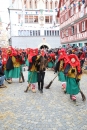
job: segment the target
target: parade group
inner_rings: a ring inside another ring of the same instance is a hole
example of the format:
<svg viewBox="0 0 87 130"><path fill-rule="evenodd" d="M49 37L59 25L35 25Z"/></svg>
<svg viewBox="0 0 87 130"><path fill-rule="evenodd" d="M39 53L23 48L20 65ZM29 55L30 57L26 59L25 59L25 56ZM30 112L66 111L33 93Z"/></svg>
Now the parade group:
<svg viewBox="0 0 87 130"><path fill-rule="evenodd" d="M20 83L24 82L23 69L21 69L25 66L28 66L28 77L27 79L28 85L25 91L23 92L27 92L29 90L33 91L31 92L36 92L36 83L38 83L38 91L39 89L40 93L43 93L44 79L46 70L49 68L51 68L54 73L54 77L56 73L58 75L58 79L61 83L62 90L67 94L70 94L70 99L74 101L76 101L76 96L80 91L81 93L80 86L80 81L82 74L82 69L83 65L86 60L87 55L87 51L82 48L81 49L75 48L69 48L71 47L65 48L58 48L47 50L43 48L44 49L37 49L39 48L34 49L30 48L24 49L18 49L14 48L11 46L7 47L9 48L0 48L0 88L6 87L4 83L4 81L9 83L10 84L11 84L13 79L16 78L18 78Z"/></svg>

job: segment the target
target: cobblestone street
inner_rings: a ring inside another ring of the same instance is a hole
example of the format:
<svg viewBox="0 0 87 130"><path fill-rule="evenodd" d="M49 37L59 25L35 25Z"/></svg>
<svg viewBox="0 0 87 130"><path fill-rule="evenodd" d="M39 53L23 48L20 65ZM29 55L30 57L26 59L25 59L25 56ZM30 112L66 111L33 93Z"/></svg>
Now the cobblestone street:
<svg viewBox="0 0 87 130"><path fill-rule="evenodd" d="M56 78L50 88L51 89L46 89L44 88L43 93L43 94L40 93L36 87L36 93L31 93L33 92L29 91L26 93L24 93L25 88L26 90L27 85L27 71L24 71L25 80L26 80L24 83L18 83L19 80L17 79L13 79L13 83L11 84L4 83L7 85L7 88L4 88L0 89L0 130L87 130L87 100L84 102L83 102L80 94L77 95L77 102L75 103L72 101L70 99L68 94L64 94L61 88L61 84L58 80L58 78ZM85 74L83 74L80 84L80 86L82 90L86 96L87 98L87 75ZM55 75L53 71L46 71L44 87L52 80Z"/></svg>

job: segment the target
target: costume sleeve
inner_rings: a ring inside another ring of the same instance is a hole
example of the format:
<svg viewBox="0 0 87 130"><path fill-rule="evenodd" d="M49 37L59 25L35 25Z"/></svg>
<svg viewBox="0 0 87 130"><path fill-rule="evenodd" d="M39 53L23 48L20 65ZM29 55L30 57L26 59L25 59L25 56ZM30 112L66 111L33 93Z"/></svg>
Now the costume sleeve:
<svg viewBox="0 0 87 130"><path fill-rule="evenodd" d="M59 60L56 64L55 68L55 72L59 71L60 62Z"/></svg>

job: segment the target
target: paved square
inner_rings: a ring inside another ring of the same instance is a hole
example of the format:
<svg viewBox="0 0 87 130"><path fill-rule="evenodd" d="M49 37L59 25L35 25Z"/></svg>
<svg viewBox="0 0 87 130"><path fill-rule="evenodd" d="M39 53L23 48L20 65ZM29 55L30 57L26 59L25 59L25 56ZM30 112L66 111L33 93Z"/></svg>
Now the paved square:
<svg viewBox="0 0 87 130"><path fill-rule="evenodd" d="M25 80L26 80L24 83L18 83L19 80L17 79L13 79L13 83L11 84L4 83L9 87L1 89L0 90L0 130L87 130L87 101L83 102L80 94L77 95L77 101L76 105L73 101L70 100L69 95L63 93L62 89L61 88L61 84L58 80L58 78L56 78L50 88L51 89L44 89L42 94L37 90L36 89L36 93L31 93L33 92L29 91L26 93L24 93L25 88L26 90L27 85L27 76L28 72L26 71L24 71ZM83 74L80 84L80 86L82 90L86 96L87 98L87 75L85 74ZM44 86L46 86L55 76L55 75L53 71L46 71L45 79L45 83Z"/></svg>

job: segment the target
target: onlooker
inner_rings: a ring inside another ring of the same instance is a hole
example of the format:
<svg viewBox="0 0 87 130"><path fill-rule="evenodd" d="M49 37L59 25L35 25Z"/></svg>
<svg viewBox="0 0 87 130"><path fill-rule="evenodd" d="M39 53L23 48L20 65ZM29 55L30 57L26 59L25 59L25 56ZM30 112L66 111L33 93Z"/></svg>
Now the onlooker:
<svg viewBox="0 0 87 130"><path fill-rule="evenodd" d="M6 87L4 84L5 77L4 72L2 68L1 55L0 58L0 88L2 88Z"/></svg>

